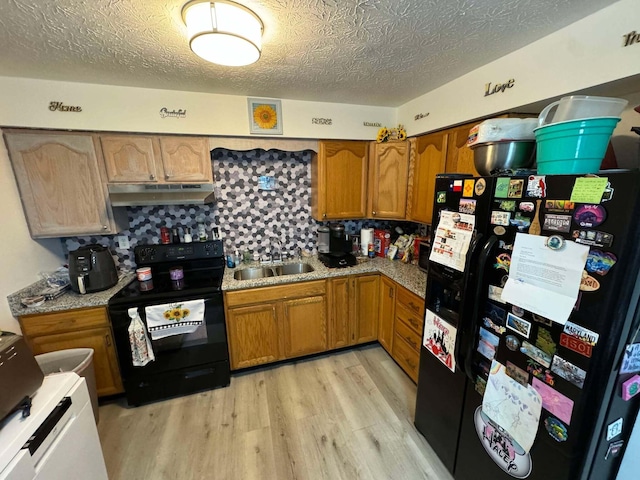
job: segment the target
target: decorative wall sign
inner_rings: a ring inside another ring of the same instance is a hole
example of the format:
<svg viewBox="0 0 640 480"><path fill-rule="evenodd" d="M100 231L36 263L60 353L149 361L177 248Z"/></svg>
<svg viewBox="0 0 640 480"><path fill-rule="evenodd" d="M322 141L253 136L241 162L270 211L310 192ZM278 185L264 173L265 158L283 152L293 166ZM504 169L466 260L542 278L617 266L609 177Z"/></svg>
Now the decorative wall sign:
<svg viewBox="0 0 640 480"><path fill-rule="evenodd" d="M78 106L71 106L65 105L61 102L57 101L51 101L48 108L50 111L71 112L82 112L82 107Z"/></svg>
<svg viewBox="0 0 640 480"><path fill-rule="evenodd" d="M314 117L311 122L312 124L319 125L332 125L332 119L330 118L318 118Z"/></svg>
<svg viewBox="0 0 640 480"><path fill-rule="evenodd" d="M506 89L512 88L515 83L515 79L509 79L507 82L502 84L498 83L492 86L492 83L490 82L485 85L485 92L484 96L488 96L498 92L504 93Z"/></svg>
<svg viewBox="0 0 640 480"><path fill-rule="evenodd" d="M281 101L279 100L252 98L248 98L250 134L283 135L282 118L282 110Z"/></svg>
<svg viewBox="0 0 640 480"><path fill-rule="evenodd" d="M165 107L164 107L160 109L159 113L161 118L186 118L187 113L186 109L170 110Z"/></svg>
<svg viewBox="0 0 640 480"><path fill-rule="evenodd" d="M419 119L426 118L428 115L429 117L429 112L425 113L420 113L415 115L414 117L414 121L421 120Z"/></svg>
<svg viewBox="0 0 640 480"><path fill-rule="evenodd" d="M635 43L640 43L640 34L638 34L635 30L625 35L623 35L623 47L626 47L631 45Z"/></svg>
<svg viewBox="0 0 640 480"><path fill-rule="evenodd" d="M374 127L378 128L382 127L382 124L379 122L368 122L366 121L362 124L366 127Z"/></svg>

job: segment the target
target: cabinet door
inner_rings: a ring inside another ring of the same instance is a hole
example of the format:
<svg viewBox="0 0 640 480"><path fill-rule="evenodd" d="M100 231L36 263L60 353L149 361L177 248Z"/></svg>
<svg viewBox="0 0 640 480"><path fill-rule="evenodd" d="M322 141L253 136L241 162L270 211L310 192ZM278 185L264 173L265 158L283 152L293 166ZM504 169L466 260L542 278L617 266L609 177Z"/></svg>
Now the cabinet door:
<svg viewBox="0 0 640 480"><path fill-rule="evenodd" d="M122 386L118 364L110 328L104 327L100 328L89 329L30 338L30 342L34 355L72 348L90 348L94 349L93 363L95 371L96 383L98 396L119 394L124 391Z"/></svg>
<svg viewBox="0 0 640 480"><path fill-rule="evenodd" d="M91 135L75 135L32 133L5 133L5 137L31 236L35 238L115 233L115 227L112 222L112 213L106 199L106 188L101 179L96 154L94 140Z"/></svg>
<svg viewBox="0 0 640 480"><path fill-rule="evenodd" d="M379 275L368 275L366 276L359 276L352 279L352 315L351 343L363 343L377 340L378 336L379 304Z"/></svg>
<svg viewBox="0 0 640 480"><path fill-rule="evenodd" d="M175 137L159 137L160 145L165 182L204 183L212 182L213 177L208 138L202 137L185 137L177 136Z"/></svg>
<svg viewBox="0 0 640 480"><path fill-rule="evenodd" d="M372 218L381 219L404 219L406 215L407 188L409 159L409 141L379 143L372 142L372 152L370 160L369 187L369 213Z"/></svg>
<svg viewBox="0 0 640 480"><path fill-rule="evenodd" d="M391 354L394 332L395 303L396 291L396 283L385 276L380 276L380 292L379 296L380 302L379 323L378 332L378 340L383 347Z"/></svg>
<svg viewBox="0 0 640 480"><path fill-rule="evenodd" d="M409 194L408 219L414 221L427 224L432 224L433 206L435 191L435 178L438 173L444 173L446 164L448 135L445 131L432 134L425 135L412 139L411 162L408 186Z"/></svg>
<svg viewBox="0 0 640 480"><path fill-rule="evenodd" d="M257 305L227 309L227 327L232 370L271 362L281 359L278 337L277 303L266 303Z"/></svg>
<svg viewBox="0 0 640 480"><path fill-rule="evenodd" d="M316 296L312 297L290 300L282 302L283 315L282 328L282 334L284 346L284 358L291 358L326 351L328 342L327 333L326 296Z"/></svg>
<svg viewBox="0 0 640 480"><path fill-rule="evenodd" d="M318 154L312 162L312 214L315 219L320 220L358 218L366 218L367 196L368 142L362 141L320 141Z"/></svg>
<svg viewBox="0 0 640 480"><path fill-rule="evenodd" d="M351 281L350 277L334 278L329 281L329 349L340 348L352 344L350 337L350 319L351 311L350 290L349 286Z"/></svg>
<svg viewBox="0 0 640 480"><path fill-rule="evenodd" d="M480 176L476 170L474 164L474 157L473 152L470 148L466 146L470 130L476 123L467 124L448 130L449 135L447 152L446 169L446 173L463 173L470 174L474 176Z"/></svg>
<svg viewBox="0 0 640 480"><path fill-rule="evenodd" d="M114 183L120 182L147 183L154 183L158 181L158 174L156 167L159 156L154 138L149 136L123 135L101 135L100 137L108 181Z"/></svg>

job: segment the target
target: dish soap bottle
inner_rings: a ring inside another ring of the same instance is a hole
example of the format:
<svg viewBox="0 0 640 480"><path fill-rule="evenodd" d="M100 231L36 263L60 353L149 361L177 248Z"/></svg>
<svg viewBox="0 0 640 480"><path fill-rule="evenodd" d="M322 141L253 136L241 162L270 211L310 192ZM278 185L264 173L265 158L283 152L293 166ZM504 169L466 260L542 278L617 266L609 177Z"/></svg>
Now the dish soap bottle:
<svg viewBox="0 0 640 480"><path fill-rule="evenodd" d="M191 228L189 227L185 227L184 239L184 243L192 243L193 239L192 237Z"/></svg>

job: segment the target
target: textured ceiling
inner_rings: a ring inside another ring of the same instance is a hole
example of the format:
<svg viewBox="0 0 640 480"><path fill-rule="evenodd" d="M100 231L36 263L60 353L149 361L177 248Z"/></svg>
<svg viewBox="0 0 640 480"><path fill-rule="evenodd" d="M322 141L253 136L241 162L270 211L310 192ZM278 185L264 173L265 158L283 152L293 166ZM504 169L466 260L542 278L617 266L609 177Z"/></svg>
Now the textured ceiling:
<svg viewBox="0 0 640 480"><path fill-rule="evenodd" d="M614 3L610 0L240 0L261 17L265 25L262 58L248 67L221 67L203 61L189 50L180 11L186 0L0 0L0 75L104 84L383 106L397 106Z"/></svg>

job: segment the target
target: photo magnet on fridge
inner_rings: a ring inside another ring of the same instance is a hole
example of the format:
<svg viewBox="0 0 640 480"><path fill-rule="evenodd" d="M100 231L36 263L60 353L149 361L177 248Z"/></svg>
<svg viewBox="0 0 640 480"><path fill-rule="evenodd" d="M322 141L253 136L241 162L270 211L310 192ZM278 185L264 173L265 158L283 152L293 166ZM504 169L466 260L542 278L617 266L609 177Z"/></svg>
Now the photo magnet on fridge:
<svg viewBox="0 0 640 480"><path fill-rule="evenodd" d="M506 327L523 336L529 338L530 333L531 329L531 323L525 320L510 313L508 313L507 318Z"/></svg>
<svg viewBox="0 0 640 480"><path fill-rule="evenodd" d="M569 362L556 355L553 359L553 362L551 367L551 371L581 389L583 388L586 375L586 371L581 369Z"/></svg>
<svg viewBox="0 0 640 480"><path fill-rule="evenodd" d="M640 342L635 344L631 344L626 346L621 368L619 373L624 374L640 372Z"/></svg>
<svg viewBox="0 0 640 480"><path fill-rule="evenodd" d="M570 399L548 385L533 377L532 382L532 386L540 395L542 399L542 407L557 417L569 426L570 424L574 402Z"/></svg>
<svg viewBox="0 0 640 480"><path fill-rule="evenodd" d="M530 175L528 178L527 187L526 193L528 197L540 198L544 198L546 195L546 180L545 176Z"/></svg>

